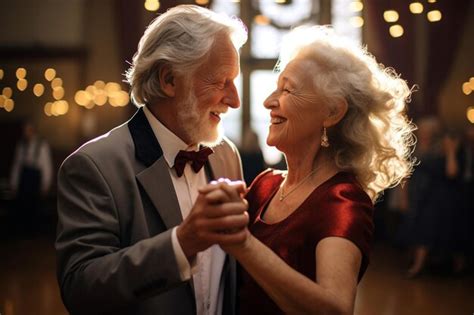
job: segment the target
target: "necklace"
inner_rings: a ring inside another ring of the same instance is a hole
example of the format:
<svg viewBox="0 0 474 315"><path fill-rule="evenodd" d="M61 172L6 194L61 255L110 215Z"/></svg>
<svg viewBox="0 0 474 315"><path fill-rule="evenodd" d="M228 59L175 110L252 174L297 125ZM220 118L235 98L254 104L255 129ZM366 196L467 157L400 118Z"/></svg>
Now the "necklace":
<svg viewBox="0 0 474 315"><path fill-rule="evenodd" d="M320 168L316 168L307 175L295 186L288 192L285 194L284 190L284 186L282 184L280 191L279 201L282 201L292 193L298 188L318 170Z"/></svg>

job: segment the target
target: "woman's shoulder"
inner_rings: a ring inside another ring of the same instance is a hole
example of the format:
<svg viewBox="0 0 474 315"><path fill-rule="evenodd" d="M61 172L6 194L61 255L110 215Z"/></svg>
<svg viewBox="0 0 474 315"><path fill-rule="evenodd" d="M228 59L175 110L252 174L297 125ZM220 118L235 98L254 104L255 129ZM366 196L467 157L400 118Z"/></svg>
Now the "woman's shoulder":
<svg viewBox="0 0 474 315"><path fill-rule="evenodd" d="M347 203L356 203L363 204L372 208L373 204L370 197L364 190L353 173L344 171L338 173L326 182L323 195L325 199L330 200L333 202L338 200Z"/></svg>

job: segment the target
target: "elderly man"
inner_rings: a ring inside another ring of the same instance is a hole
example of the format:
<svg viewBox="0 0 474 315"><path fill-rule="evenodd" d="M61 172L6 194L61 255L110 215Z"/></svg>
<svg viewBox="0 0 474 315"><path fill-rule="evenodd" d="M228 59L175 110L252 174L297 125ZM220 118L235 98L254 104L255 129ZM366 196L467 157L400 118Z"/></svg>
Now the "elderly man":
<svg viewBox="0 0 474 315"><path fill-rule="evenodd" d="M196 6L178 6L161 15L149 25L140 42L132 66L127 74L133 100L140 108L131 120L83 146L65 160L59 173L58 226L56 245L58 256L58 278L64 302L71 314L232 314L235 310L235 262L218 246L240 243L245 237L245 227L248 221L245 203L210 203L199 189L210 180L219 178L242 179L240 158L234 145L219 135L220 116L230 108L238 108L240 104L234 81L239 72L239 57L237 51L247 38L245 27L238 21ZM227 192L235 196L242 192L243 186L236 185Z"/></svg>

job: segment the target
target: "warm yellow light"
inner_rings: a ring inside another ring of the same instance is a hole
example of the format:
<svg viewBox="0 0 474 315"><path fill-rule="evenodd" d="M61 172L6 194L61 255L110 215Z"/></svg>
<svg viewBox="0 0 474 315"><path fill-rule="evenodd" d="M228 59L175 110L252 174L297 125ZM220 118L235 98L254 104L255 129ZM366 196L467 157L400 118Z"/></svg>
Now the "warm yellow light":
<svg viewBox="0 0 474 315"><path fill-rule="evenodd" d="M423 5L419 2L411 2L409 6L410 11L414 14L421 14L423 11Z"/></svg>
<svg viewBox="0 0 474 315"><path fill-rule="evenodd" d="M3 79L4 75L4 70L2 69L0 69L0 80Z"/></svg>
<svg viewBox="0 0 474 315"><path fill-rule="evenodd" d="M38 97L42 96L44 92L44 85L40 83L38 83L34 85L33 90L34 95Z"/></svg>
<svg viewBox="0 0 474 315"><path fill-rule="evenodd" d="M50 102L47 102L44 107L44 112L48 117L51 116L52 116L52 104L54 103Z"/></svg>
<svg viewBox="0 0 474 315"><path fill-rule="evenodd" d="M351 11L355 12L359 12L363 10L363 3L358 1L354 1L352 2L351 2L349 7Z"/></svg>
<svg viewBox="0 0 474 315"><path fill-rule="evenodd" d="M468 82L469 86L470 86L471 90L474 90L474 77L471 77Z"/></svg>
<svg viewBox="0 0 474 315"><path fill-rule="evenodd" d="M53 95L54 99L59 100L60 100L64 97L65 91L63 87L61 86L57 87L56 86L53 90Z"/></svg>
<svg viewBox="0 0 474 315"><path fill-rule="evenodd" d="M390 35L395 38L400 37L403 35L404 31L403 27L401 25L395 24L396 25L392 25L389 29Z"/></svg>
<svg viewBox="0 0 474 315"><path fill-rule="evenodd" d="M22 91L26 90L26 89L28 85L28 83L26 79L19 79L17 82L17 86L18 90Z"/></svg>
<svg viewBox="0 0 474 315"><path fill-rule="evenodd" d="M236 3L240 3L240 0L231 0L231 2Z"/></svg>
<svg viewBox="0 0 474 315"><path fill-rule="evenodd" d="M54 78L51 83L51 88L53 89L58 87L62 87L63 83L62 79L60 78Z"/></svg>
<svg viewBox="0 0 474 315"><path fill-rule="evenodd" d="M61 100L54 103L53 102L54 111L56 115L63 115L67 113L69 109L69 105L67 101L63 100Z"/></svg>
<svg viewBox="0 0 474 315"><path fill-rule="evenodd" d="M26 77L26 73L27 73L25 68L18 68L16 71L16 77L19 79L24 79Z"/></svg>
<svg viewBox="0 0 474 315"><path fill-rule="evenodd" d="M104 90L100 90L100 92L96 94L95 93L94 99L94 103L99 106L100 106L104 105L107 101L107 95Z"/></svg>
<svg viewBox="0 0 474 315"><path fill-rule="evenodd" d="M362 17L358 16L354 16L349 19L350 24L354 27L359 28L363 26L364 25L364 21Z"/></svg>
<svg viewBox="0 0 474 315"><path fill-rule="evenodd" d="M256 15L254 18L254 22L259 25L268 25L270 24L270 20L267 16L263 15L259 14L261 15Z"/></svg>
<svg viewBox="0 0 474 315"><path fill-rule="evenodd" d="M44 76L47 81L51 81L56 77L56 73L55 69L51 68L49 68L45 70L44 75Z"/></svg>
<svg viewBox="0 0 474 315"><path fill-rule="evenodd" d="M129 102L129 96L127 92L123 91L119 91L114 93L109 97L109 102L112 106L117 107L126 106Z"/></svg>
<svg viewBox="0 0 474 315"><path fill-rule="evenodd" d="M145 9L149 11L157 11L159 9L160 5L159 1L157 0L146 0L144 4Z"/></svg>
<svg viewBox="0 0 474 315"><path fill-rule="evenodd" d="M82 106L86 106L91 100L90 94L85 91L81 90L80 90L76 92L74 99L77 104Z"/></svg>
<svg viewBox="0 0 474 315"><path fill-rule="evenodd" d="M105 89L107 93L108 96L111 97L109 96L113 93L121 90L121 86L118 83L114 82L108 82L105 87Z"/></svg>
<svg viewBox="0 0 474 315"><path fill-rule="evenodd" d="M209 2L209 0L195 0L196 4L201 5L207 5Z"/></svg>
<svg viewBox="0 0 474 315"><path fill-rule="evenodd" d="M398 21L399 17L399 15L397 11L393 10L388 10L384 12L383 16L385 21L388 22L394 22Z"/></svg>
<svg viewBox="0 0 474 315"><path fill-rule="evenodd" d="M462 90L465 95L467 95L471 94L471 93L473 89L471 87L469 82L464 82L462 86Z"/></svg>
<svg viewBox="0 0 474 315"><path fill-rule="evenodd" d="M440 11L438 10L432 10L427 13L427 17L430 22L436 22L441 20L442 19L442 15Z"/></svg>
<svg viewBox="0 0 474 315"><path fill-rule="evenodd" d="M471 122L469 123L474 123L474 106L469 106L466 112L467 119Z"/></svg>
<svg viewBox="0 0 474 315"><path fill-rule="evenodd" d="M12 92L13 92L11 88L10 87L7 87L3 88L2 94L7 98L11 98L12 96Z"/></svg>
<svg viewBox="0 0 474 315"><path fill-rule="evenodd" d="M98 81L95 81L93 85L98 89L104 89L105 87L105 82L101 80L96 80Z"/></svg>
<svg viewBox="0 0 474 315"><path fill-rule="evenodd" d="M85 106L86 109L92 109L95 105L96 104L92 101L88 102Z"/></svg>
<svg viewBox="0 0 474 315"><path fill-rule="evenodd" d="M3 108L4 106L4 104L7 99L4 95L0 95L0 108Z"/></svg>
<svg viewBox="0 0 474 315"><path fill-rule="evenodd" d="M436 0L429 0L426 2L431 3L436 3Z"/></svg>
<svg viewBox="0 0 474 315"><path fill-rule="evenodd" d="M14 108L14 103L13 99L6 99L4 103L4 108L7 112L11 112Z"/></svg>
<svg viewBox="0 0 474 315"><path fill-rule="evenodd" d="M98 90L97 89L94 85L90 85L84 90L91 95L91 98L93 98L95 94L96 95Z"/></svg>

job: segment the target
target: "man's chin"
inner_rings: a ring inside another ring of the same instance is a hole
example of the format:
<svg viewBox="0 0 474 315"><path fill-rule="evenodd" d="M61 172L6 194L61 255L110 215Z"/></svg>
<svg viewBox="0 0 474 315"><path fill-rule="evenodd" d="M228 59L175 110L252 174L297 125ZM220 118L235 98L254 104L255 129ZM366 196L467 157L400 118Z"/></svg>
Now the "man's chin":
<svg viewBox="0 0 474 315"><path fill-rule="evenodd" d="M201 141L201 145L202 144L208 147L214 147L218 145L222 142L223 136L221 133L219 133L212 139L207 139L203 141Z"/></svg>
<svg viewBox="0 0 474 315"><path fill-rule="evenodd" d="M222 142L223 136L223 130L221 126L221 123L217 128L213 128L208 132L206 134L202 139L204 139L200 141L200 143L208 147L214 147L218 145Z"/></svg>

